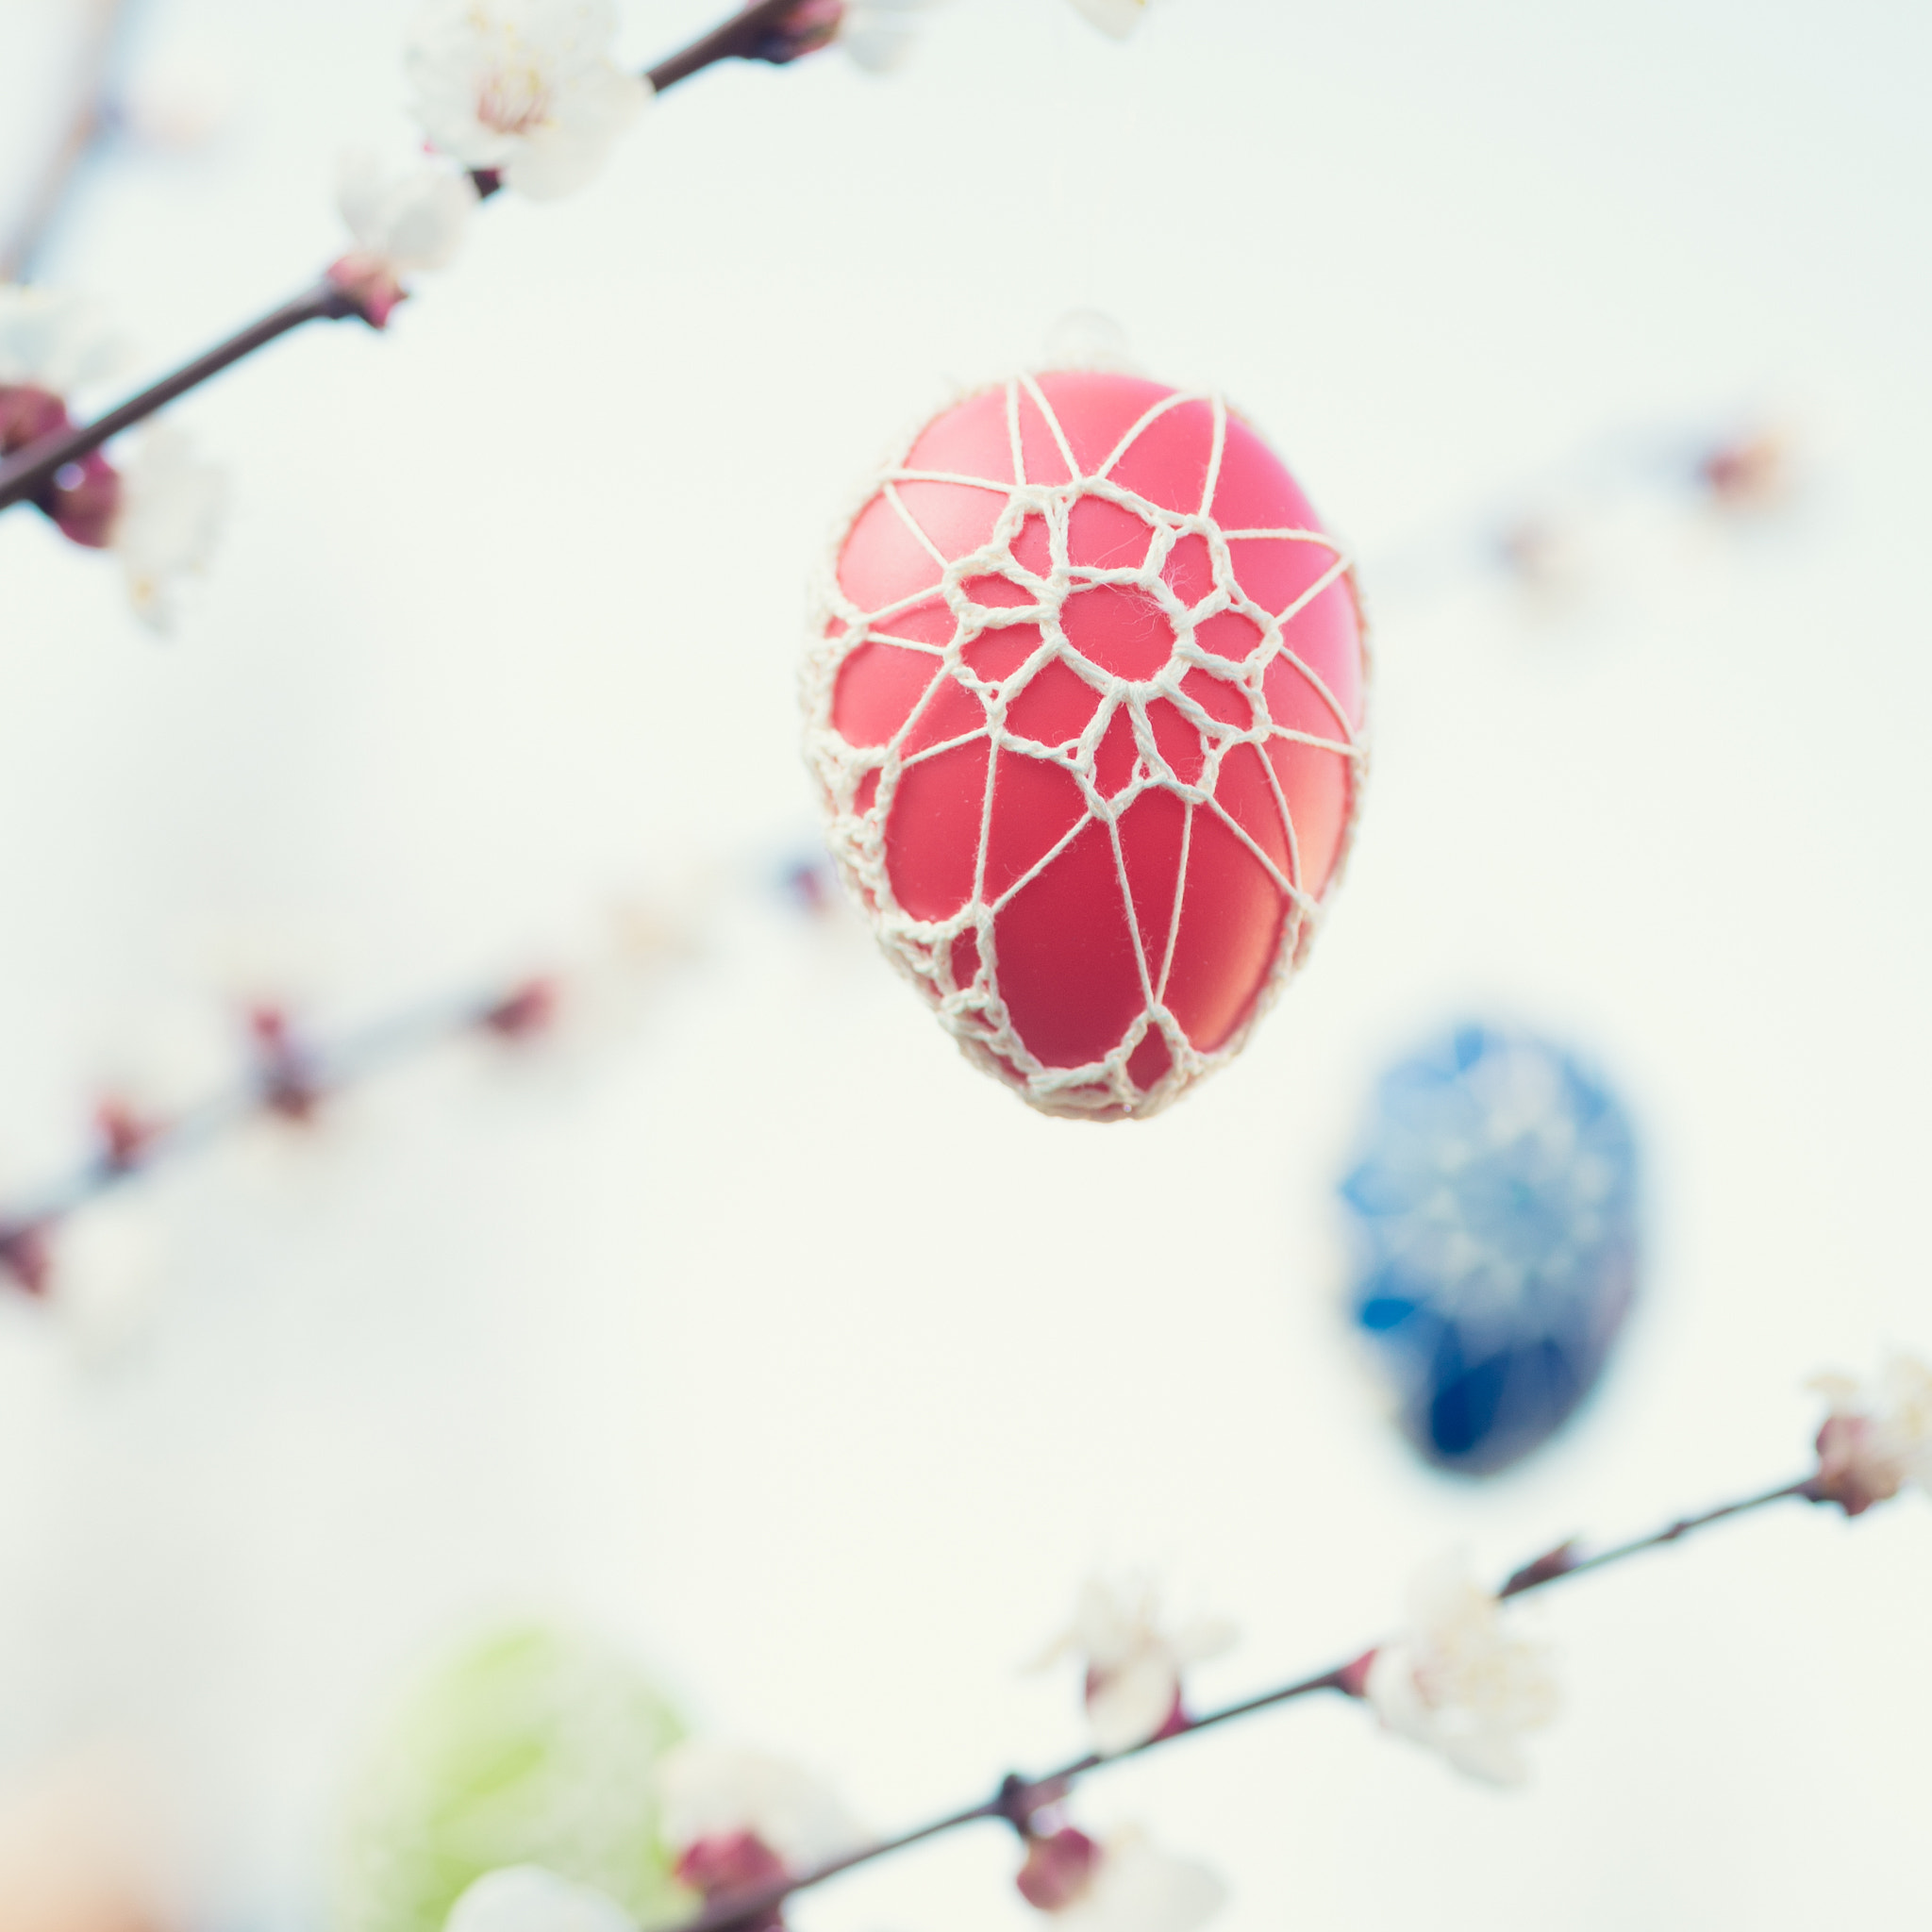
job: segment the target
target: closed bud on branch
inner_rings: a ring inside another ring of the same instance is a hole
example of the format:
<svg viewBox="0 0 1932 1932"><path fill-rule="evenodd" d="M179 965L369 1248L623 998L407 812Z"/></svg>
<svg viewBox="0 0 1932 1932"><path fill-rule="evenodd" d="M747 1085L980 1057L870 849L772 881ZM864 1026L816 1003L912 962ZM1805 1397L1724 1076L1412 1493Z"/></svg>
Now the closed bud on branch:
<svg viewBox="0 0 1932 1932"><path fill-rule="evenodd" d="M1070 1826L1030 1839L1025 1857L1015 1883L1025 1902L1043 1911L1060 1911L1074 1904L1089 1890L1102 1857L1100 1844L1086 1834Z"/></svg>
<svg viewBox="0 0 1932 1932"><path fill-rule="evenodd" d="M708 1899L740 1896L780 1885L858 1844L864 1836L827 1784L815 1774L786 1759L737 1746L692 1740L675 1746L663 1760L658 1774L664 1839L675 1854L676 1875ZM780 1924L783 1912L776 1907L745 1922L752 1932Z"/></svg>
<svg viewBox="0 0 1932 1932"><path fill-rule="evenodd" d="M779 15L755 51L754 58L774 64L785 64L829 44L839 34L847 14L847 0L796 0L796 4Z"/></svg>
<svg viewBox="0 0 1932 1932"><path fill-rule="evenodd" d="M247 1012L247 1029L257 1057L256 1078L263 1106L270 1111L299 1124L312 1123L324 1097L324 1090L306 1048L302 1045L289 1012L280 1007L260 1004Z"/></svg>
<svg viewBox="0 0 1932 1932"><path fill-rule="evenodd" d="M1066 1827L1032 1839L1017 1884L1029 1904L1054 1916L1062 1932L1197 1932L1225 1903L1226 1888L1205 1865L1161 1852L1137 1828L1123 1829L1099 1842L1077 1829Z"/></svg>
<svg viewBox="0 0 1932 1932"><path fill-rule="evenodd" d="M1698 479L1718 509L1735 512L1765 511L1780 506L1792 493L1794 463L1791 441L1786 433L1774 427L1755 430L1735 437L1710 450L1698 464Z"/></svg>
<svg viewBox="0 0 1932 1932"><path fill-rule="evenodd" d="M111 546L123 504L122 477L104 455L96 449L58 471L42 506L64 537L81 547L106 549Z"/></svg>
<svg viewBox="0 0 1932 1932"><path fill-rule="evenodd" d="M39 1223L10 1227L0 1225L0 1271L26 1294L38 1298L45 1296L51 1281L53 1261L51 1244L46 1227Z"/></svg>
<svg viewBox="0 0 1932 1932"><path fill-rule="evenodd" d="M1826 1396L1831 1407L1816 1438L1820 1467L1807 1491L1814 1500L1838 1504L1849 1517L1858 1515L1876 1504L1895 1497L1908 1483L1932 1491L1932 1369L1915 1357L1894 1354L1877 1376L1867 1382L1838 1374L1818 1377L1810 1386Z"/></svg>
<svg viewBox="0 0 1932 1932"><path fill-rule="evenodd" d="M0 384L0 457L9 456L68 426L70 418L60 397L30 384Z"/></svg>

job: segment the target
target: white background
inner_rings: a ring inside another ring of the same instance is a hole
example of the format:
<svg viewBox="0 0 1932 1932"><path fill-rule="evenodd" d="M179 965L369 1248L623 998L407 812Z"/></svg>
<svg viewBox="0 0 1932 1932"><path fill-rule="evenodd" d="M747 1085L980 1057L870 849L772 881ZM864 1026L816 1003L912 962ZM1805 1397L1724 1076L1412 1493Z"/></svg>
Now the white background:
<svg viewBox="0 0 1932 1932"><path fill-rule="evenodd" d="M1928 15L1901 0L1633 0L1611 9L1516 0L1165 0L1124 50L1053 0L955 0L902 75L729 69L667 95L592 189L556 208L502 204L383 341L346 325L289 340L177 411L236 474L234 519L197 612L167 645L126 619L112 573L22 512L0 523L0 1178L29 1181L73 1152L103 1058L204 1021L250 946L338 1020L547 954L615 898L707 872L725 884L708 941L626 1041L557 1077L491 1078L462 1054L357 1099L308 1150L258 1145L158 1182L127 1210L160 1247L146 1335L104 1363L37 1309L0 1306L0 1761L14 1773L102 1731L139 1740L174 1791L214 1925L322 1924L329 1827L358 1743L408 1674L483 1617L534 1607L625 1641L703 1724L813 1758L884 1828L1078 1746L1072 1683L1018 1675L1092 1562L1148 1563L1249 1634L1198 1686L1211 1699L1331 1661L1384 1627L1416 1562L1458 1544L1495 1574L1574 1529L1608 1538L1803 1470L1816 1369L1932 1340L1926 1265L1926 608ZM1378 641L1374 772L1355 863L1308 969L1235 1069L1155 1123L1102 1128L1039 1119L966 1066L851 924L800 922L765 884L811 829L792 696L805 585L836 513L886 442L960 383L1008 373L1076 305L1116 316L1153 375L1225 386L1361 553ZM1232 1880L1226 1928L1924 1923L1932 1519L1918 1497L1853 1525L1793 1507L1524 1607L1559 1650L1569 1702L1524 1794L1478 1790L1341 1704L1268 1717L1095 1782L1083 1819L1140 1819ZM1643 1124L1653 1214L1645 1304L1601 1402L1553 1454L1482 1491L1424 1477L1392 1441L1345 1336L1332 1189L1378 1064L1461 1011L1531 1019L1596 1053ZM137 54L225 66L240 93L225 135L192 157L109 158L84 182L48 274L109 297L157 369L297 287L338 247L328 180L344 139L403 144L400 7L378 0L152 0ZM1757 412L1796 425L1807 488L1782 521L1733 534L1688 510L1622 519L1575 607L1552 618L1491 575L1376 579L1375 561L1524 505L1573 453ZM808 1932L947 1932L1025 1922L991 1829L811 1899ZM707 22L688 0L637 0L625 42L641 63Z"/></svg>

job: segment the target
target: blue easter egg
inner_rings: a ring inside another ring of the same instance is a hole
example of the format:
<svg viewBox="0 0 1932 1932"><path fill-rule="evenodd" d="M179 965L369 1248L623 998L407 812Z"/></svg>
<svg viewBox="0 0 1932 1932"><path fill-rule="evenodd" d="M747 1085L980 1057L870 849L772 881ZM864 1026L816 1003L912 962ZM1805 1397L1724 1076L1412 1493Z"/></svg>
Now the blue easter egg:
<svg viewBox="0 0 1932 1932"><path fill-rule="evenodd" d="M1600 1078L1562 1047L1526 1033L1467 1024L1391 1068L1377 1084L1369 1132L1340 1191L1357 1238L1351 1309L1396 1392L1401 1427L1423 1457L1446 1471L1491 1474L1528 1456L1558 1431L1597 1384L1633 1298L1640 1243L1636 1139L1624 1109Z"/></svg>

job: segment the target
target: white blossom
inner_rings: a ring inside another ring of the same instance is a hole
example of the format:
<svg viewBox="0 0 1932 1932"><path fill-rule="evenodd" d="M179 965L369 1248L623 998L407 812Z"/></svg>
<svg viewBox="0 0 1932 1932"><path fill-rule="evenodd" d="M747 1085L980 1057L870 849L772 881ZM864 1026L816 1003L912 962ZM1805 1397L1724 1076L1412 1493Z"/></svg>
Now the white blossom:
<svg viewBox="0 0 1932 1932"><path fill-rule="evenodd" d="M418 117L433 145L466 168L500 171L506 185L535 199L556 198L582 185L600 168L616 139L628 127L651 96L649 83L620 69L610 52L617 26L614 0L428 0L419 12L407 60Z"/></svg>
<svg viewBox="0 0 1932 1932"><path fill-rule="evenodd" d="M874 74L888 73L903 65L914 46L926 16L941 0L848 0L839 27L838 42L858 67Z"/></svg>
<svg viewBox="0 0 1932 1932"><path fill-rule="evenodd" d="M99 304L75 292L0 283L0 387L31 387L63 398L81 387L111 374L124 358L123 345L106 323Z"/></svg>
<svg viewBox="0 0 1932 1932"><path fill-rule="evenodd" d="M1221 1879L1205 1865L1158 1851L1138 1828L1127 1828L1103 1841L1089 1885L1068 1905L1052 1913L1057 1924L1067 1932L1193 1932L1215 1915L1226 1901L1227 1890Z"/></svg>
<svg viewBox="0 0 1932 1932"><path fill-rule="evenodd" d="M392 276L446 267L459 248L478 196L473 180L449 166L422 158L405 168L389 165L371 150L358 148L343 153L338 169L337 204L358 255L373 260Z"/></svg>
<svg viewBox="0 0 1932 1932"><path fill-rule="evenodd" d="M1138 27L1147 11L1147 0L1073 0L1073 4L1083 16L1112 38L1124 40Z"/></svg>
<svg viewBox="0 0 1932 1932"><path fill-rule="evenodd" d="M569 1881L540 1866L525 1865L500 1869L479 1878L458 1897L445 1923L445 1932L636 1932L635 1923L618 1903L595 1889Z"/></svg>
<svg viewBox="0 0 1932 1932"><path fill-rule="evenodd" d="M1552 1722L1559 1699L1543 1647L1507 1635L1501 1625L1498 1599L1468 1579L1459 1563L1451 1558L1426 1571L1410 1590L1407 1626L1396 1640L1376 1651L1368 1672L1363 1693L1389 1729L1442 1754L1457 1770L1498 1786L1521 1783L1528 1773L1517 1738Z"/></svg>
<svg viewBox="0 0 1932 1932"><path fill-rule="evenodd" d="M1908 1483L1932 1491L1932 1368L1913 1357L1895 1353L1875 1378L1866 1382L1840 1375L1820 1376L1810 1385L1826 1396L1831 1407L1819 1436L1820 1489L1852 1514L1894 1496Z"/></svg>
<svg viewBox="0 0 1932 1932"><path fill-rule="evenodd" d="M658 1770L662 1836L680 1853L700 1842L743 1834L757 1839L790 1870L798 1871L848 1850L863 1840L864 1834L823 1778L792 1761L740 1746L689 1740L668 1752Z"/></svg>
<svg viewBox="0 0 1932 1932"><path fill-rule="evenodd" d="M120 497L109 545L121 563L136 614L157 630L170 629L176 616L182 580L203 570L212 551L225 509L227 491L225 473L195 457L190 437L166 424L149 430L131 461L122 470Z"/></svg>
<svg viewBox="0 0 1932 1932"><path fill-rule="evenodd" d="M1132 1748L1158 1734L1173 1716L1181 1692L1183 1668L1224 1653L1236 1640L1235 1626L1220 1619L1196 1618L1170 1633L1159 1625L1156 1592L1143 1579L1114 1583L1095 1576L1083 1585L1073 1624L1035 1663L1041 1669L1072 1653L1085 1660L1085 1703L1096 1751L1108 1756Z"/></svg>

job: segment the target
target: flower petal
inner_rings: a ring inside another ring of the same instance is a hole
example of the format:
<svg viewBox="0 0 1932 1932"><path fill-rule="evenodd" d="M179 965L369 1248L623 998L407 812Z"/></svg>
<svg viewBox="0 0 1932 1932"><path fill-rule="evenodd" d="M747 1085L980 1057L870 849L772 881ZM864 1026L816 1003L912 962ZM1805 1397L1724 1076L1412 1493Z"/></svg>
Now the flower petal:
<svg viewBox="0 0 1932 1932"><path fill-rule="evenodd" d="M358 252L376 258L394 275L445 267L458 252L478 197L471 177L448 166L421 160L401 169L390 166L369 149L351 149L341 158L337 182L337 205Z"/></svg>
<svg viewBox="0 0 1932 1932"><path fill-rule="evenodd" d="M1454 1768L1477 1780L1501 1788L1518 1788L1528 1780L1529 1766L1514 1736L1495 1731L1476 1731L1465 1735L1446 1737L1442 1741L1443 1754Z"/></svg>
<svg viewBox="0 0 1932 1932"><path fill-rule="evenodd" d="M1155 1737L1170 1720L1181 1689L1171 1655L1163 1648L1150 1647L1125 1663L1091 1679L1086 1707L1096 1750L1104 1756L1117 1755Z"/></svg>
<svg viewBox="0 0 1932 1932"><path fill-rule="evenodd" d="M573 1883L541 1867L527 1865L499 1869L478 1879L460 1895L445 1922L445 1932L636 1932L635 1924L615 1901L592 1888Z"/></svg>
<svg viewBox="0 0 1932 1932"><path fill-rule="evenodd" d="M1076 1903L1055 1915L1058 1924L1071 1932L1196 1932L1226 1903L1226 1886L1205 1865L1160 1852L1138 1830L1127 1830L1108 1839L1093 1883Z"/></svg>
<svg viewBox="0 0 1932 1932"><path fill-rule="evenodd" d="M1240 1635L1239 1626L1229 1619L1214 1617L1198 1617L1180 1627L1172 1641L1172 1648L1181 1662L1188 1663L1206 1661L1226 1653L1237 1644Z"/></svg>
<svg viewBox="0 0 1932 1932"><path fill-rule="evenodd" d="M613 144L652 97L646 82L613 68L586 79L548 125L521 139L503 165L505 184L536 201L558 198L584 185L602 168Z"/></svg>
<svg viewBox="0 0 1932 1932"><path fill-rule="evenodd" d="M673 1749L659 1768L658 1784L663 1805L662 1831L666 1841L678 1851L706 1840L751 1834L783 1859L788 1869L799 1870L855 1847L866 1836L824 1779L798 1764L765 1753L714 1741L690 1740Z"/></svg>
<svg viewBox="0 0 1932 1932"><path fill-rule="evenodd" d="M839 28L838 41L857 65L869 73L885 74L902 67L912 51L924 24L923 18L940 0L851 0Z"/></svg>
<svg viewBox="0 0 1932 1932"><path fill-rule="evenodd" d="M1146 0L1072 0L1077 10L1091 23L1112 38L1124 40L1129 37L1145 16Z"/></svg>
<svg viewBox="0 0 1932 1932"><path fill-rule="evenodd" d="M136 613L154 629L167 630L175 622L181 578L202 572L211 555L225 511L228 490L225 472L194 457L192 440L179 430L164 424L150 430L122 476L122 493L109 544L121 561Z"/></svg>
<svg viewBox="0 0 1932 1932"><path fill-rule="evenodd" d="M90 297L67 291L0 284L0 386L32 386L63 399L81 387L113 374L125 358L125 345L107 324L102 306Z"/></svg>

